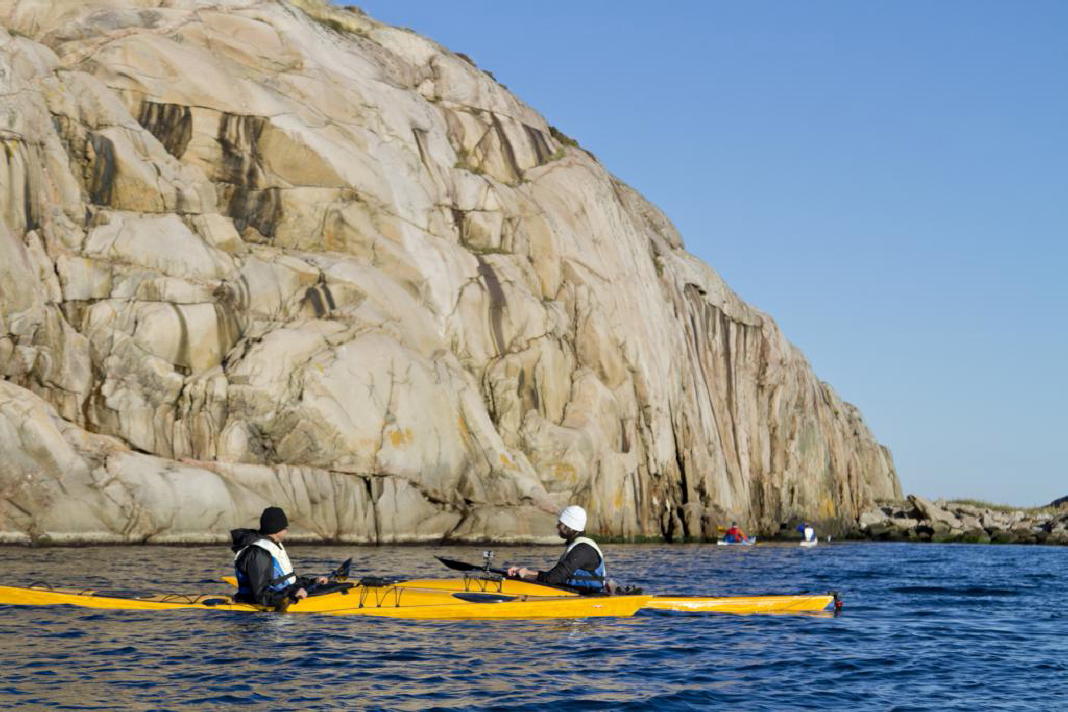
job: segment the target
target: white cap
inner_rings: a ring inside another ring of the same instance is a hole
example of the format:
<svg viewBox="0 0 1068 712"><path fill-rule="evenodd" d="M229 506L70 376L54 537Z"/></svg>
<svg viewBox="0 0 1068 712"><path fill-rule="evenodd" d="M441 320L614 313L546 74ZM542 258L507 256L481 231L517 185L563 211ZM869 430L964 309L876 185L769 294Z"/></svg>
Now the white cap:
<svg viewBox="0 0 1068 712"><path fill-rule="evenodd" d="M575 505L568 506L560 513L558 521L573 530L579 532L584 531L587 523L587 513L582 507Z"/></svg>

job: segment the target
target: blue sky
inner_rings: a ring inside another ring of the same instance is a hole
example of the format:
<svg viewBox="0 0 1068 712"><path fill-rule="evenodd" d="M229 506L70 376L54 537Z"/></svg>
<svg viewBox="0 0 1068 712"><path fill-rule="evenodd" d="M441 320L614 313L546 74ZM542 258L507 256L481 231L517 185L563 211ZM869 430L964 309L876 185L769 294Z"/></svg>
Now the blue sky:
<svg viewBox="0 0 1068 712"><path fill-rule="evenodd" d="M1068 41L1068 2L901 1L829 2L503 2L499 0L372 0L360 4L372 17L416 31L470 57L666 212L682 233L688 250L712 265L745 300L770 314L841 397L859 406L877 438L891 448L905 491L932 497L969 497L1020 505L1042 504L1068 493L1068 416Z"/></svg>

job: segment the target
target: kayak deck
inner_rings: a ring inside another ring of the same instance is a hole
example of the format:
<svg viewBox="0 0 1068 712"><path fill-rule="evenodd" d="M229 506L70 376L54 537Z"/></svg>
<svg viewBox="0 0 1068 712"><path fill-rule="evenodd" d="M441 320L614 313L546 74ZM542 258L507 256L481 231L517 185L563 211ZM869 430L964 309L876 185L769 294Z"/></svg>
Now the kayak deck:
<svg viewBox="0 0 1068 712"><path fill-rule="evenodd" d="M737 614L771 614L816 612L836 610L840 605L837 595L832 593L817 595L781 595L725 597L679 596L653 596L644 608L657 610L724 613Z"/></svg>
<svg viewBox="0 0 1068 712"><path fill-rule="evenodd" d="M513 595L565 597L579 597L579 593L530 581L492 576L476 576L468 574L461 578L447 579L419 579L399 581L394 585L405 588L418 588L427 590L480 592Z"/></svg>

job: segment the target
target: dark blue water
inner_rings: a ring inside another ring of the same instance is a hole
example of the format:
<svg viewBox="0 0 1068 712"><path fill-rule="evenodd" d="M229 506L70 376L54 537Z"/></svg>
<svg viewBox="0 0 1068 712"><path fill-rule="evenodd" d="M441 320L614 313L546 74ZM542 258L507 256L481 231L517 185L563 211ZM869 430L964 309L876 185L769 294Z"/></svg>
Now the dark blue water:
<svg viewBox="0 0 1068 712"><path fill-rule="evenodd" d="M771 545L740 549L710 546L605 546L611 575L663 593L747 594L840 591L846 604L839 618L735 616L644 611L633 618L574 621L431 622L192 611L145 613L67 608L0 607L0 706L4 709L300 709L489 709L828 710L1068 710L1068 548L885 544L840 544L813 549ZM12 584L44 579L56 584L146 592L224 592L226 586L209 583L230 564L225 549L132 548L0 549L0 565ZM473 548L291 548L298 571L323 572L353 553L361 573L443 575L431 553L475 561L480 551ZM497 563L548 564L557 551L548 548L498 548Z"/></svg>

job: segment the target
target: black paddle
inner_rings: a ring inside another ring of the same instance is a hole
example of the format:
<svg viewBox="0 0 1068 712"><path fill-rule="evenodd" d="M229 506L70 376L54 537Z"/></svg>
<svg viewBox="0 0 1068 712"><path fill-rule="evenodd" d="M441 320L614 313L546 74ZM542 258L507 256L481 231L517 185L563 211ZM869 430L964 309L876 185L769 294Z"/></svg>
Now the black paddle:
<svg viewBox="0 0 1068 712"><path fill-rule="evenodd" d="M352 562L352 558L350 557L334 570L327 575L328 582L323 584L317 583L313 583L305 588L306 592L309 596L315 596L349 589L354 585L350 583L346 583L350 572Z"/></svg>
<svg viewBox="0 0 1068 712"><path fill-rule="evenodd" d="M326 575L327 578L338 581L345 581L349 576L352 562L352 558L350 557L334 570ZM237 585L235 577L225 576L221 580L235 586ZM289 575L278 579L279 581L285 578L289 578Z"/></svg>
<svg viewBox="0 0 1068 712"><path fill-rule="evenodd" d="M507 576L507 571L503 569L488 568L472 564L435 555L436 558L443 563L446 567L456 571L467 572L477 571L480 572L486 572L500 575Z"/></svg>
<svg viewBox="0 0 1068 712"><path fill-rule="evenodd" d="M341 581L346 580L348 577L350 572L352 561L352 556L343 562L339 567L327 575L328 578Z"/></svg>
<svg viewBox="0 0 1068 712"><path fill-rule="evenodd" d="M456 571L467 572L484 572L496 574L507 577L507 570L490 568L476 565L435 555L436 558L448 568ZM587 592L571 586L565 585L541 584L545 586L582 594ZM640 588L631 586L622 587L621 595L635 595L642 592Z"/></svg>

